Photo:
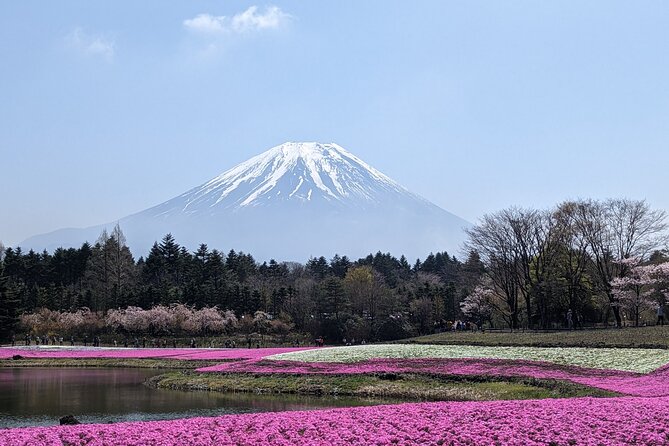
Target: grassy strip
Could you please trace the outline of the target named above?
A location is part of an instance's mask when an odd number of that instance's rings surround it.
[[[412,400],[447,400],[470,401],[524,399],[563,398],[589,396],[606,397],[615,395],[614,393],[567,382],[529,379],[508,379],[500,380],[493,377],[449,377],[412,374],[336,375],[246,374],[242,373],[220,374],[211,373],[203,374],[186,371],[168,373],[151,378],[147,384],[156,388],[196,391],[242,392],[286,394],[398,398]]]
[[[441,344],[490,346],[521,346],[544,347],[585,347],[600,348],[604,347],[621,348],[646,348],[669,349],[669,325],[667,326],[659,326],[616,329],[618,328],[565,331],[549,333],[545,332],[517,332],[447,332],[395,341],[397,343]]]
[[[23,358],[25,359],[14,360],[10,359],[0,360],[0,367],[12,368],[19,367],[101,367],[124,368],[144,368],[167,369],[194,369],[213,365],[221,363],[223,361],[205,361],[166,359],[136,358],[128,358],[124,359],[114,358]]]

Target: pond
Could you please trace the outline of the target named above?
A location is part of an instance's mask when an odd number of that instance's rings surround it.
[[[160,370],[123,368],[0,368],[0,428],[57,425],[60,417],[71,414],[83,423],[101,423],[154,420],[271,411],[304,410],[320,408],[367,405],[381,402],[355,398],[316,397],[292,395],[271,395],[239,393],[192,392],[148,388],[143,384],[148,378],[165,372]]]

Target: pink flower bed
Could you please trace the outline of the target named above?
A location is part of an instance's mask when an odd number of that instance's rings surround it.
[[[153,445],[216,446],[239,445],[347,445],[351,444],[384,445],[556,445],[666,445],[669,441],[669,398],[613,398],[607,399],[575,398],[526,401],[471,402],[459,403],[421,403],[298,412],[266,413],[163,421],[0,430],[0,444],[8,446],[40,445],[49,446]]]
[[[171,349],[149,348],[144,349],[66,348],[0,348],[0,359],[7,359],[17,354],[27,358],[152,358],[184,360],[228,361],[213,366],[197,369],[201,372],[314,374],[408,373],[414,373],[471,376],[523,377],[564,380],[632,396],[669,396],[669,365],[646,375],[623,371],[590,369],[571,366],[561,366],[551,363],[514,360],[480,359],[377,359],[354,363],[307,363],[303,362],[264,360],[263,358],[276,354],[307,349],[302,348],[220,349]]]
[[[307,348],[271,348],[249,349],[203,349],[181,348],[174,349],[168,348],[145,348],[141,349],[127,348],[112,349],[108,348],[33,348],[25,348],[16,347],[12,348],[0,348],[0,359],[7,359],[19,354],[26,358],[79,358],[83,359],[90,358],[113,358],[126,359],[157,358],[187,360],[257,360],[267,356],[282,353],[303,350]]]
[[[354,363],[310,363],[290,361],[254,360],[227,363],[196,369],[201,372],[272,373],[303,374],[354,374],[377,373],[416,373],[446,375],[473,376],[527,377],[539,379],[551,379],[564,380],[633,396],[669,396],[669,365],[645,375],[629,372],[611,370],[591,369],[572,366],[562,366],[545,362],[490,359],[434,359],[375,359]]]

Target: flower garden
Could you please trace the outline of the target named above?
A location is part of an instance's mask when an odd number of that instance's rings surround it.
[[[253,359],[259,359],[271,355],[297,351],[303,349],[295,348],[271,348],[249,349],[206,349],[178,348],[174,349],[168,348],[144,348],[140,349],[126,348],[91,348],[79,347],[74,348],[64,347],[22,347],[18,348],[6,348],[0,349],[0,359],[7,359],[17,355],[27,358],[40,359],[45,358],[76,359],[99,358],[136,359],[206,360],[211,361],[235,361]]]
[[[470,346],[462,345],[436,345],[392,344],[390,345],[366,345],[338,348],[312,349],[304,351],[294,351],[274,355],[269,359],[311,362],[330,362],[353,363],[379,358],[390,359],[418,359],[431,358],[460,359],[464,358],[520,360],[549,362],[554,364],[602,369],[622,370],[634,372],[647,373],[669,363],[669,350],[664,349],[614,348],[591,348],[499,347]]]
[[[222,361],[217,365],[196,369],[199,374],[242,373],[253,375],[343,375],[395,373],[453,376],[518,377],[567,381],[614,392],[621,396],[607,398],[574,398],[506,401],[409,403],[326,410],[236,415],[151,422],[26,428],[0,430],[0,444],[5,445],[271,445],[371,444],[376,445],[609,445],[630,444],[661,445],[669,443],[669,351],[657,349],[485,347],[435,345],[402,345],[398,344],[310,349],[44,349],[0,348],[0,358],[7,359],[17,354],[27,358],[149,358]]]

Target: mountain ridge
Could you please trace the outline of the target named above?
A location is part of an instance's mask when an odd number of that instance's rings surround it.
[[[195,249],[199,243],[208,243],[211,247],[241,250],[258,256],[295,260],[313,255],[332,255],[336,253],[352,256],[376,251],[395,252],[400,248],[423,255],[431,251],[456,250],[464,239],[463,229],[471,224],[409,190],[335,143],[301,142],[287,142],[272,148],[169,200],[118,220],[127,237],[129,247],[146,252],[153,242],[169,232],[190,249]],[[93,242],[101,230],[110,227],[111,223],[82,229],[68,228],[28,238],[22,246],[49,249],[62,246],[76,246],[86,240]]]

